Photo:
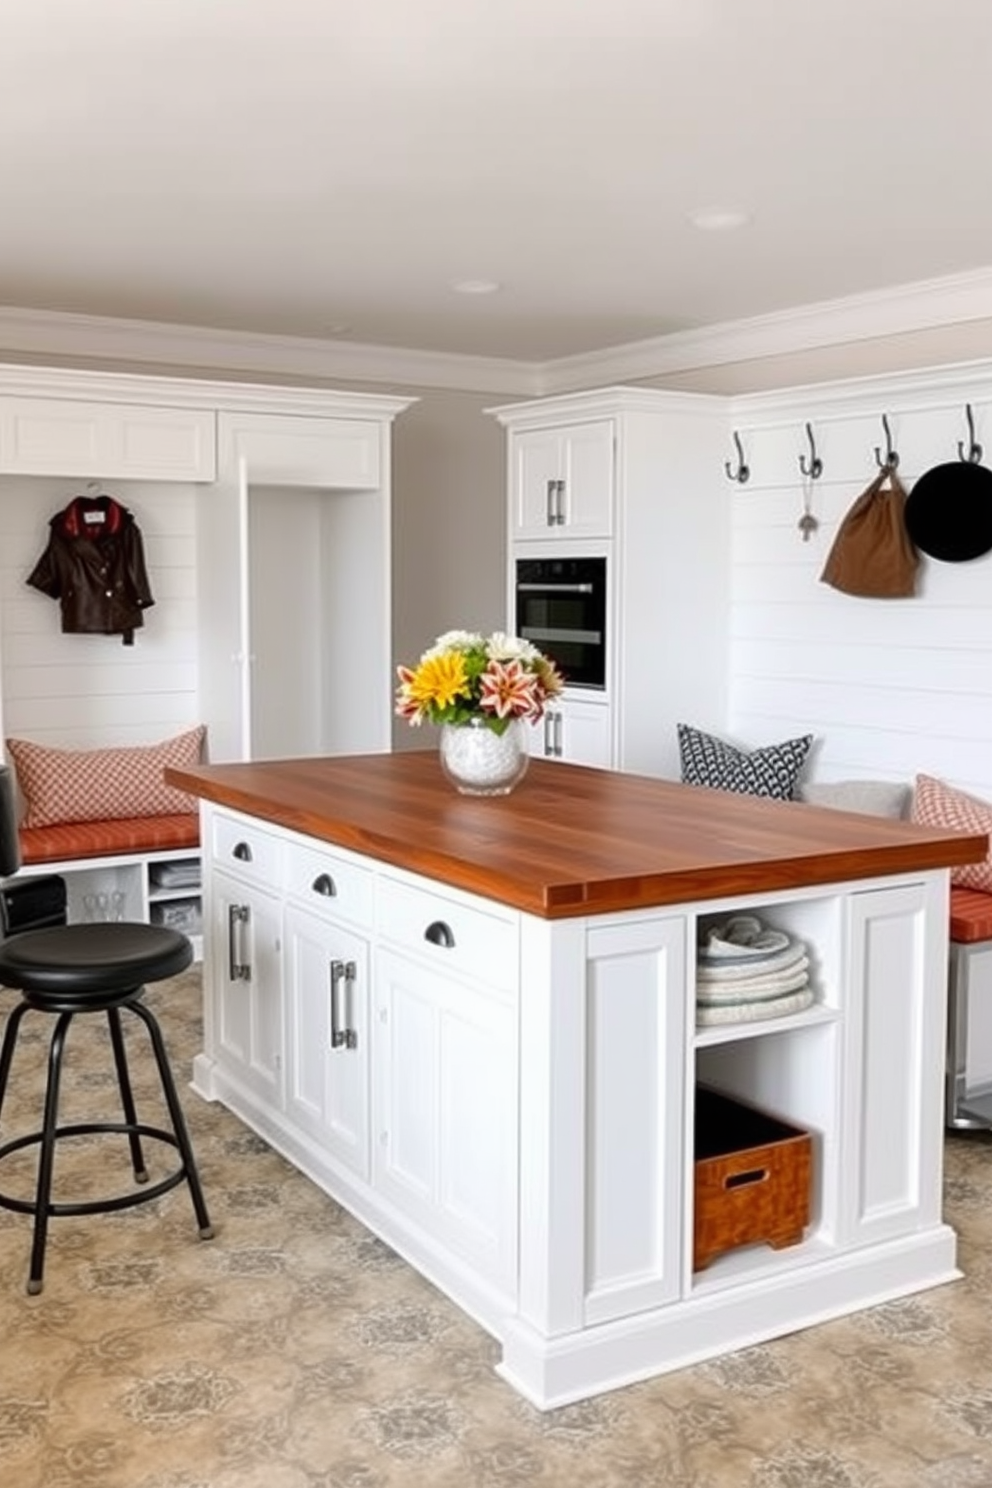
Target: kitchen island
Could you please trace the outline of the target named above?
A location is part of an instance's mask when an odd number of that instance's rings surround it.
[[[948,867],[983,857],[986,838],[536,760],[512,797],[472,799],[453,792],[433,751],[385,755],[222,765],[167,771],[167,781],[200,797],[205,875],[204,1048],[194,1064],[197,1091],[228,1106],[472,1315],[502,1343],[501,1375],[536,1405],[546,1409],[955,1278],[955,1236],[940,1217]],[[811,1211],[798,1244],[744,1244],[693,1270],[695,1092],[700,1083],[775,1114],[812,1138]],[[696,1026],[696,948],[708,930],[744,912],[806,944],[814,1003],[779,1019]]]

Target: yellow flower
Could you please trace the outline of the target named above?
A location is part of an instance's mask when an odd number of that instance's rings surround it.
[[[456,651],[424,656],[406,682],[407,696],[423,710],[430,705],[443,709],[449,707],[457,698],[470,696],[470,685],[466,670],[464,655]]]

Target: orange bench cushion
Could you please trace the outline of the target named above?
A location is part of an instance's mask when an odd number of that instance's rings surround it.
[[[973,943],[992,939],[992,894],[973,889],[952,886],[950,896],[950,939],[955,942]]]
[[[59,862],[137,852],[178,849],[196,849],[199,845],[199,817],[197,813],[59,824],[41,827],[20,827],[19,835],[23,865]]]

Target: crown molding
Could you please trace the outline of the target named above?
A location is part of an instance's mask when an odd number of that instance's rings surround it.
[[[565,392],[603,382],[638,380],[906,333],[975,320],[992,319],[992,267],[960,274],[807,305],[796,309],[677,333],[542,364],[539,377],[543,393]]]
[[[820,420],[848,418],[855,412],[896,415],[919,411],[958,408],[963,413],[966,404],[992,403],[992,359],[986,358],[909,371],[876,374],[729,396],[725,402],[732,419],[744,431],[803,419],[812,409]]]
[[[538,376],[534,364],[506,359],[465,356],[320,339],[207,329],[191,326],[34,310],[0,306],[0,355],[58,356],[147,366],[248,373],[253,377],[289,376],[310,379],[403,384],[457,391],[480,391],[525,397],[539,392]]]
[[[992,267],[812,304],[792,310],[685,331],[543,363],[432,352],[332,340],[260,334],[0,306],[0,355],[87,359],[143,366],[335,381],[385,383],[528,398],[663,377],[684,372],[992,318]]]

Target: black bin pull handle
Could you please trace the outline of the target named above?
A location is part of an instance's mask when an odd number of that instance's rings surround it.
[[[321,873],[313,882],[311,886],[313,892],[326,897],[335,897],[337,893],[336,886],[332,877],[326,873]]]
[[[244,841],[239,841],[233,849],[232,854],[234,858],[244,862],[251,862],[254,858],[250,847],[248,843]]]
[[[449,925],[445,922],[439,920],[431,923],[424,932],[424,938],[434,944],[446,948],[453,948],[455,944],[455,938]]]

